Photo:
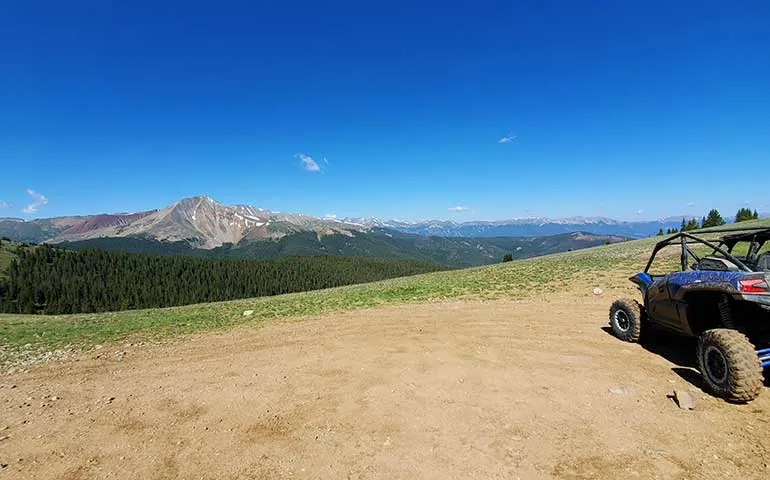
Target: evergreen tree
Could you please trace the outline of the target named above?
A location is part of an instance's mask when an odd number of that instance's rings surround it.
[[[716,208],[709,211],[709,212],[703,223],[703,228],[720,226],[725,224],[724,220]]]
[[[759,219],[759,216],[757,210],[755,209],[752,216],[753,219]]]
[[[505,262],[510,262],[514,259],[513,258],[511,253],[508,253],[504,254],[502,261]]]
[[[367,282],[445,269],[435,264],[406,260],[332,256],[288,257],[272,260],[236,260],[110,252],[94,249],[73,251],[45,245],[20,248],[15,259],[0,278],[0,312],[60,314],[69,313],[85,313],[142,308],[153,308],[281,294]]]
[[[701,227],[700,226],[698,222],[695,218],[691,218],[693,219],[688,220],[683,230],[684,231],[689,231],[696,230]]]
[[[737,212],[735,217],[735,221],[736,223],[750,220],[754,219],[754,216],[751,210],[747,208],[740,208]]]
[[[657,236],[663,236],[664,234],[664,233],[662,228],[660,228],[657,234]]]

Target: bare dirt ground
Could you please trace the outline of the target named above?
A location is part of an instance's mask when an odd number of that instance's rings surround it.
[[[7,478],[376,478],[483,479],[506,478],[762,478],[770,474],[770,391],[749,405],[731,405],[705,395],[697,386],[698,376],[690,368],[690,346],[665,341],[643,346],[622,343],[603,331],[611,298],[565,295],[549,301],[538,300],[515,303],[443,303],[378,309],[267,324],[225,333],[199,335],[179,344],[141,347],[106,347],[72,359],[33,367],[29,371],[0,377],[0,479]],[[666,395],[679,387],[695,391],[697,410],[682,411]]]

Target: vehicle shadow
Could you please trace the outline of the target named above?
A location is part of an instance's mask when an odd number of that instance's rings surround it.
[[[650,352],[660,356],[675,364],[679,367],[693,368],[697,367],[695,352],[697,341],[692,338],[680,336],[656,329],[655,331],[647,335],[643,333],[638,343],[641,347]],[[606,333],[614,337],[610,326],[604,326],[600,328]]]
[[[702,389],[702,379],[700,373],[697,369],[697,363],[695,354],[696,350],[697,340],[693,338],[673,334],[660,329],[656,329],[640,338],[639,345],[649,352],[664,358],[675,365],[671,370],[681,378],[697,388]],[[604,326],[601,330],[614,337],[609,326]]]
[[[653,327],[651,331],[648,331],[648,335],[642,334],[639,345],[649,352],[660,356],[677,366],[671,369],[675,374],[698,389],[703,390],[703,381],[697,366],[696,353],[697,339],[674,334],[658,328]],[[609,326],[602,326],[602,330],[609,335],[614,336]],[[770,377],[765,370],[765,387],[770,387]]]

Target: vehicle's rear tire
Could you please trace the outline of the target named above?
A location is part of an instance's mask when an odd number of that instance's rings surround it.
[[[703,378],[706,389],[709,393],[735,403],[745,403],[755,399],[760,394],[763,384],[763,370],[754,346],[745,335],[735,330],[719,328],[705,331],[699,338],[697,350],[698,366]]]
[[[614,301],[610,309],[609,316],[610,326],[614,335],[620,339],[629,342],[638,342],[640,337],[643,314],[642,308],[639,303],[631,299],[624,298]]]

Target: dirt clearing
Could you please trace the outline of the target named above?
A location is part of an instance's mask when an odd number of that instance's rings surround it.
[[[292,321],[272,321],[259,328],[243,328],[224,334],[201,334],[181,344],[150,347],[105,347],[75,359],[33,367],[27,372],[0,377],[0,478],[393,478],[683,478],[763,478],[770,474],[769,436],[770,391],[749,405],[731,405],[705,395],[696,386],[699,377],[690,368],[691,352],[665,341],[645,346],[624,344],[603,331],[611,298],[565,295],[550,301],[433,304],[384,308]],[[680,410],[667,395],[677,388],[693,390],[698,407],[693,411]]]

